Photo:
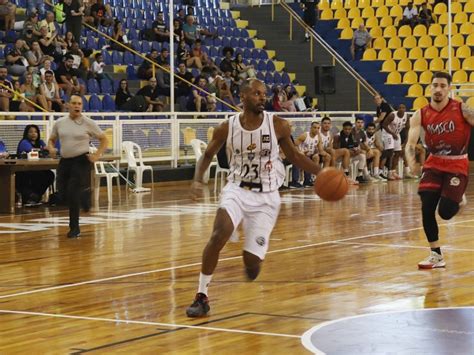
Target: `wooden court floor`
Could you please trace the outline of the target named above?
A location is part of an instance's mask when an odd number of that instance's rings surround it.
[[[470,202],[462,215],[448,222],[442,221],[440,229],[447,265],[446,269],[419,271],[416,264],[428,254],[422,229],[416,180],[373,184],[352,189],[343,201],[335,203],[322,202],[308,189],[282,192],[282,209],[261,274],[254,283],[245,282],[241,258],[242,242],[228,244],[220,255],[220,261],[210,289],[211,316],[200,319],[188,319],[184,312],[196,293],[202,250],[210,234],[217,202],[211,192],[195,204],[188,197],[188,183],[157,184],[151,194],[136,194],[114,191],[114,204],[107,205],[105,195],[101,195],[101,203],[82,219],[82,237],[77,240],[67,240],[67,213],[60,209],[28,209],[22,215],[0,217],[0,353],[139,353],[162,354],[305,354],[309,352],[301,345],[301,335],[315,325],[340,318],[368,313],[429,308],[472,306],[474,279],[474,183],[470,185],[467,195]]]

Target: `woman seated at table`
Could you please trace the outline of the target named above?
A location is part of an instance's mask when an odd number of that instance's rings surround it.
[[[55,176],[51,170],[46,170],[42,171],[34,171],[16,172],[16,190],[20,195],[21,193],[23,205],[30,206],[39,204],[48,187],[53,184]],[[41,151],[45,152],[47,146],[44,141],[40,139],[40,131],[38,125],[27,125],[24,130],[23,139],[18,143],[17,153],[18,157],[35,150]]]

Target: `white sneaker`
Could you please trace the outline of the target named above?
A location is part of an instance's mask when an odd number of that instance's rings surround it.
[[[421,269],[428,269],[441,268],[445,267],[446,264],[443,258],[443,256],[434,251],[431,251],[430,256],[418,263],[418,267]]]
[[[462,199],[462,200],[459,204],[459,209],[456,215],[458,216],[458,215],[462,214],[463,210],[464,210],[466,205],[467,205],[467,199],[465,195],[466,194],[463,194]]]

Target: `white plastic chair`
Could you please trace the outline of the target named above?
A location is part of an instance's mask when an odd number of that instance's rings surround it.
[[[293,168],[292,164],[290,164],[285,167],[285,176],[284,185],[285,187],[289,187],[289,185],[292,180],[292,170]]]
[[[192,139],[190,143],[193,149],[196,160],[196,164],[203,154],[203,150],[204,152],[207,147],[207,145],[204,141],[197,139]],[[211,163],[208,169],[204,175],[203,180],[204,183],[208,183],[210,174],[210,170],[211,166],[215,166],[216,164],[215,162],[211,162]]]
[[[142,189],[143,173],[146,171],[150,171],[151,176],[152,188],[154,183],[153,176],[153,170],[152,166],[146,165],[143,162],[142,152],[140,146],[134,142],[128,141],[124,141],[122,144],[122,148],[125,152],[127,163],[127,172],[126,177],[129,181],[129,174],[130,170],[135,172],[136,177],[135,186],[135,190]]]
[[[104,162],[100,161],[94,162],[95,176],[95,200],[99,200],[100,184],[102,178],[106,178],[107,185],[107,189],[108,203],[112,202],[112,195],[113,179],[116,178],[117,180],[117,186],[120,193],[120,180],[118,172],[107,172],[105,168]]]
[[[225,180],[228,175],[229,175],[231,169],[223,168],[219,165],[219,161],[217,159],[217,161],[214,178],[214,194],[217,195],[217,189],[219,174],[220,176],[220,187],[221,191],[222,189],[225,184]]]

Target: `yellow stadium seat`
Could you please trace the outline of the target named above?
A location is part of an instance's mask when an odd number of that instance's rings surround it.
[[[428,48],[432,46],[433,45],[432,41],[432,37],[428,35],[423,35],[425,36],[421,36],[418,41],[418,46],[421,48]]]
[[[385,16],[381,18],[379,22],[380,26],[383,28],[393,25],[393,21],[392,17],[388,16]]]
[[[371,17],[367,19],[366,18],[365,26],[369,29],[374,27],[378,27],[378,19],[375,17]]]
[[[443,3],[439,3],[434,7],[433,12],[434,14],[439,15],[444,14],[448,12],[447,6]]]
[[[401,60],[407,58],[407,51],[405,48],[401,47],[402,48],[398,48],[393,51],[393,59],[397,60]]]
[[[469,97],[474,96],[474,86],[468,85],[462,85],[459,89],[458,93],[460,96]]]
[[[459,33],[467,35],[474,33],[474,26],[472,23],[468,22],[467,22],[465,23],[464,23],[460,26]]]
[[[390,38],[387,44],[387,48],[394,49],[400,48],[402,45],[401,39],[398,37],[393,37],[391,38]]]
[[[385,0],[372,0],[372,7],[377,8],[379,8],[385,5]]]
[[[410,86],[408,90],[407,97],[419,97],[424,95],[424,91],[422,86],[419,84],[415,83]]]
[[[431,84],[433,73],[429,70],[422,72],[419,77],[419,83],[422,84]]]
[[[443,13],[439,15],[437,22],[438,23],[442,25],[447,25],[449,20],[448,17],[448,13],[446,12],[447,13]]]
[[[408,58],[412,59],[416,59],[424,57],[423,56],[423,49],[419,48],[421,47],[416,47],[409,50]]]
[[[470,56],[472,57],[464,58],[462,66],[465,70],[474,71],[474,56]]]
[[[374,8],[370,7],[367,7],[362,10],[361,17],[365,19],[369,19],[375,17],[375,12]]]
[[[464,102],[463,98],[459,96],[455,96],[453,99],[460,102]]]
[[[390,10],[390,13],[389,13],[391,17],[395,17],[396,18],[401,19],[403,15],[403,10],[401,6],[399,5],[395,5],[397,6],[393,6]]]
[[[413,66],[413,70],[418,72],[422,72],[429,69],[428,63],[426,59],[422,58],[418,58],[414,63]]]
[[[451,29],[451,35],[453,35],[459,33],[458,29],[458,25],[453,23],[452,22]],[[447,35],[448,35],[449,30],[448,25],[445,25],[443,28],[443,33]]]
[[[363,19],[359,17],[360,18],[356,18],[352,20],[351,24],[351,28],[356,29],[362,24],[363,25],[365,24],[364,19]]]
[[[428,59],[434,59],[439,57],[439,49],[433,46],[432,47],[426,48],[424,52],[424,57]]]
[[[331,9],[327,8],[328,9],[325,9],[321,12],[320,17],[321,20],[329,20],[333,19],[333,14]]]
[[[447,45],[448,45],[448,38],[446,35],[442,34],[438,35],[437,35],[434,40],[434,43],[433,43],[435,47],[441,48]]]
[[[341,0],[332,0],[330,4],[331,9],[338,9],[343,8],[343,1]]]
[[[458,70],[453,74],[452,79],[453,83],[459,84],[462,83],[467,83],[468,81],[468,75],[465,70]]]
[[[413,71],[410,71],[405,73],[402,80],[404,84],[414,84],[418,82],[418,77],[417,73]]]
[[[354,8],[350,8],[347,13],[347,17],[351,19],[357,18],[361,17],[360,9],[356,7],[352,7]]]
[[[464,45],[465,43],[464,35],[463,35],[459,33],[458,34],[454,34],[451,38],[451,43],[453,47],[460,47]],[[448,43],[445,44],[448,45]]]
[[[461,3],[457,2],[451,1],[451,13],[454,14],[462,13],[463,11],[463,7]]]
[[[408,36],[410,37],[406,37],[403,41],[403,47],[409,49],[417,47],[417,41],[415,37],[413,36]]]
[[[390,6],[391,7],[397,5],[398,5],[398,0],[386,0],[385,3],[386,6]]]
[[[474,108],[474,97],[470,97],[466,100],[466,104],[472,108],[473,106]]]
[[[427,34],[427,31],[426,26],[422,25],[416,25],[413,30],[413,35],[417,37],[419,37],[423,36]]]
[[[398,0],[398,4],[404,8],[404,7],[408,5],[409,2],[413,2],[410,0]]]
[[[352,39],[353,37],[353,32],[352,28],[344,28],[341,33],[340,35],[340,39]]]
[[[343,1],[344,3],[344,7],[347,9],[357,8],[357,0],[347,0]]]
[[[471,83],[474,82],[474,71],[472,72],[471,72],[469,80]]]
[[[467,1],[465,5],[464,6],[464,12],[468,14],[473,14],[474,12],[474,2],[470,1]]]
[[[474,23],[474,14],[473,12],[470,16],[470,22],[473,23]]]
[[[465,44],[469,46],[474,46],[474,33],[473,33],[469,35],[468,35],[466,39]]]
[[[410,26],[408,25],[402,25],[398,30],[398,36],[401,37],[407,37],[412,35],[412,30]]]
[[[341,18],[340,20],[339,18],[337,25],[337,29],[351,28],[350,27],[350,23],[349,19],[345,18]]]
[[[383,72],[392,72],[396,71],[396,63],[393,59],[389,59],[383,62],[381,70]]]
[[[412,63],[410,59],[403,59],[398,62],[397,69],[398,72],[407,72],[412,70]]]
[[[413,2],[416,7],[418,8],[422,4],[426,2],[426,0],[414,0]]]
[[[457,13],[454,17],[453,23],[459,24],[468,23],[469,19],[469,17],[467,13],[461,12],[462,13]]]
[[[412,110],[418,110],[429,104],[429,102],[427,98],[423,96],[420,96],[414,100]]]
[[[371,28],[369,32],[373,39],[374,38],[380,37],[384,34],[383,33],[382,29],[378,26],[375,26]]]
[[[376,38],[373,43],[373,48],[377,49],[381,49],[386,48],[386,45],[385,38],[381,37],[377,38]]]
[[[329,0],[321,0],[318,5],[318,7],[320,10],[329,9],[330,7],[330,5]]]
[[[429,64],[429,68],[433,71],[440,71],[444,70],[444,62],[441,58],[437,57],[433,59],[432,59]]]
[[[460,70],[461,68],[461,63],[460,59],[456,58],[457,57],[452,57],[451,60],[451,70],[453,71]],[[445,69],[448,70],[449,68],[449,61],[447,58],[445,61]]]
[[[378,53],[378,60],[385,60],[392,59],[392,52],[391,50],[387,48],[382,48]]]
[[[363,60],[376,60],[377,58],[377,54],[374,48],[369,48],[365,50],[363,54]]]
[[[392,38],[397,36],[397,30],[395,26],[391,25],[386,27],[385,28],[383,34],[385,38]]]
[[[430,97],[431,95],[431,85],[427,85],[425,86],[424,95],[426,97]]]
[[[402,79],[401,74],[395,71],[391,72],[390,72],[387,77],[387,84],[400,84],[402,83]]]
[[[371,0],[359,0],[357,6],[362,9],[363,9],[367,8],[371,6]]]
[[[440,51],[440,57],[444,59],[447,59],[449,55],[449,50],[448,52],[449,47],[445,46],[447,47],[443,47]],[[454,48],[451,48],[451,56],[454,57],[455,53]]]
[[[333,18],[336,19],[347,18],[347,14],[345,9],[344,8],[341,8],[334,10]]]
[[[443,33],[443,29],[441,25],[436,23],[437,24],[431,24],[428,31],[428,34],[432,36],[436,36]],[[426,29],[424,25],[418,25],[415,28],[419,26],[421,26],[420,28],[421,30],[421,27],[425,28],[425,32],[426,30]]]
[[[376,11],[375,16],[378,18],[386,17],[389,16],[389,10],[386,6],[382,6],[378,8],[376,8]]]

